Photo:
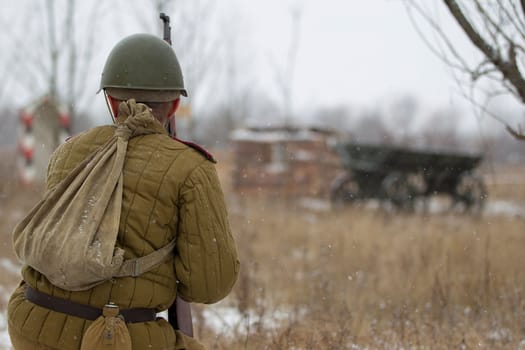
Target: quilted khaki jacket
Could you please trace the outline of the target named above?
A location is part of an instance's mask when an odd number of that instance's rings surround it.
[[[100,308],[111,300],[122,308],[155,308],[159,311],[166,310],[174,300],[178,292],[185,301],[203,303],[214,303],[225,297],[231,290],[237,278],[239,266],[235,244],[230,231],[224,200],[214,165],[200,153],[180,142],[173,140],[165,133],[130,138],[124,168],[124,185],[122,211],[117,244],[125,250],[125,258],[130,259],[145,255],[161,247],[176,237],[176,247],[173,257],[156,268],[136,278],[128,277],[111,280],[86,291],[68,292],[52,285],[42,274],[27,266],[22,269],[23,282],[11,297],[8,307],[8,323],[10,331],[53,348],[72,350],[79,349],[83,333],[91,322],[36,306],[23,298],[23,284],[27,284],[45,293]],[[87,131],[69,140],[57,149],[50,160],[45,190],[53,188],[83,159],[112,136],[115,129],[111,126],[101,126]],[[163,319],[151,322],[128,324],[134,349],[183,349],[186,345],[184,338]]]

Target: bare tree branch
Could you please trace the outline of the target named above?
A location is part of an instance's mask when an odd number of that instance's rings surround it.
[[[474,45],[500,70],[504,77],[514,85],[520,97],[521,101],[525,103],[525,80],[523,79],[515,61],[505,61],[497,50],[484,40],[482,36],[476,31],[468,20],[455,0],[444,0],[444,1],[450,12]],[[512,49],[512,54],[514,54],[514,49]]]
[[[463,58],[456,50],[441,28],[439,24],[432,19],[420,6],[416,1],[409,0],[404,4],[408,4],[406,8],[410,19],[419,36],[430,50],[441,60],[448,66],[471,73],[467,63]],[[436,47],[430,43],[417,24],[411,12],[411,8],[414,8],[427,22],[444,42],[451,53],[459,63],[459,65],[448,59],[447,55],[444,54],[443,51],[437,51]]]
[[[78,56],[77,55],[77,46],[75,42],[75,31],[74,16],[76,8],[75,0],[68,0],[66,8],[66,16],[64,25],[65,33],[64,39],[65,43],[64,47],[68,52],[69,50],[66,83],[66,103],[72,116],[75,116],[76,85],[77,69]]]
[[[79,85],[75,87],[77,103],[79,105],[78,109],[80,110],[84,108],[85,104],[89,104],[96,95],[93,93],[83,93],[84,82],[86,81],[91,69],[93,59],[96,30],[91,30],[87,32],[87,37],[84,43],[84,49],[82,54],[83,60],[78,70],[78,77],[77,81]],[[90,15],[87,17],[89,22],[93,28],[97,28],[103,13],[106,9],[107,2],[100,3],[94,2],[91,6]],[[83,97],[85,101],[81,101]]]
[[[8,30],[0,34],[1,39],[6,38],[9,47],[17,47],[12,52],[12,58],[5,54],[2,63],[10,60],[9,71],[3,76],[5,81],[2,87],[2,96],[15,93],[26,100],[32,100],[44,94],[52,95],[61,102],[68,105],[73,120],[82,102],[95,97],[94,89],[86,89],[86,81],[90,79],[90,66],[94,54],[95,36],[98,28],[97,23],[102,20],[104,11],[109,5],[105,2],[98,3],[94,2],[80,2],[76,0],[57,0],[35,1],[24,0],[22,13],[32,13],[31,19],[27,20],[28,16],[16,16],[8,11],[4,12],[0,15],[1,24],[9,23]],[[8,80],[11,87],[10,91],[5,90]],[[16,76],[16,79],[7,79],[8,75]]]
[[[51,68],[49,72],[49,94],[55,99],[57,95],[57,86],[58,64],[58,60],[59,52],[57,44],[56,32],[55,21],[55,9],[53,0],[46,0],[46,12],[48,24],[48,30],[50,50],[49,51]]]
[[[507,19],[512,23],[516,31],[520,35],[522,39],[525,39],[525,22],[521,19],[520,14],[521,16],[524,14],[519,12],[516,5],[513,1],[510,2],[510,6],[512,9],[513,13],[511,14],[504,5],[503,7],[502,5],[502,10],[506,15]]]
[[[499,24],[496,24],[494,20],[487,13],[478,0],[474,0],[473,2],[484,24],[484,27],[490,36],[494,45],[498,47],[498,52],[500,48],[499,45],[498,34],[503,34],[504,37],[506,34],[501,32],[499,28]]]
[[[11,28],[11,31],[8,32],[7,39],[11,46],[17,48],[14,52],[16,66],[15,70],[20,69],[21,73],[25,71],[29,74],[33,76],[35,83],[26,86],[34,89],[36,84],[41,81],[46,81],[50,74],[49,68],[46,65],[41,50],[44,45],[42,41],[35,42],[33,32],[45,25],[41,21],[43,16],[37,16],[32,20],[28,22],[26,17],[22,16],[11,16],[12,22],[4,28]],[[34,4],[27,3],[23,11],[25,13],[35,12],[38,13],[44,13],[41,1]],[[26,67],[23,69],[18,67],[20,66]]]
[[[522,129],[519,125],[517,130],[516,130],[509,126],[507,126],[506,129],[508,132],[518,140],[525,141],[525,134],[524,134]]]

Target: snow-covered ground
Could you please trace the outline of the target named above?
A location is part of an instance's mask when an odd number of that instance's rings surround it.
[[[3,350],[10,350],[11,348],[11,343],[8,335],[7,328],[7,323],[5,311],[4,313],[0,313],[0,349]]]
[[[204,319],[207,327],[211,328],[217,334],[230,335],[234,336],[245,335],[255,328],[259,329],[268,330],[278,329],[283,323],[292,322],[296,319],[304,316],[307,310],[281,310],[270,314],[260,315],[256,313],[252,310],[242,313],[236,308],[220,304],[208,306],[204,311]]]
[[[11,350],[11,343],[8,335],[7,328],[7,324],[6,311],[0,313],[0,350]],[[20,274],[20,265],[7,258],[0,258],[0,269],[1,273],[17,276],[21,275]],[[3,305],[7,305],[7,303],[11,293],[11,290],[0,284],[0,298]]]
[[[525,217],[525,203],[521,202],[506,201],[500,200],[487,201],[488,202],[485,208],[484,213],[491,215],[499,215],[514,216]]]
[[[485,216],[514,216],[525,217],[525,202],[502,200],[488,200],[484,206],[482,214]],[[312,198],[304,198],[299,201],[299,205],[304,208],[313,212],[324,212],[332,210],[332,207],[330,201]],[[428,203],[427,213],[432,214],[438,214],[447,212],[449,203],[431,199]],[[368,200],[360,203],[361,207],[368,208],[374,210],[378,209],[380,207],[380,203],[376,200]],[[416,211],[420,211],[416,206]]]

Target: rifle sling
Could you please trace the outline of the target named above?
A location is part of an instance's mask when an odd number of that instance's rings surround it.
[[[149,271],[157,266],[161,263],[165,261],[171,255],[176,243],[176,239],[174,239],[163,247],[147,255],[135,259],[125,260],[117,273],[112,277],[135,277],[139,276],[144,273]]]

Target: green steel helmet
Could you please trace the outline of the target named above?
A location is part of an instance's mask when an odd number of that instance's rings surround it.
[[[168,97],[172,91],[175,97],[180,94],[187,96],[180,65],[174,51],[170,45],[162,39],[150,34],[134,34],[123,39],[112,49],[106,61],[101,78],[100,89],[111,91],[121,91],[131,90],[157,92]]]

